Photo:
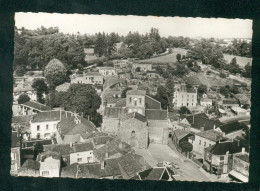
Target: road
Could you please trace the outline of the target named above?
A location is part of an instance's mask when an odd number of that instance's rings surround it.
[[[173,150],[167,145],[154,144],[150,144],[148,149],[140,149],[136,150],[136,154],[138,154],[144,157],[144,158],[150,166],[155,167],[159,161],[166,161],[173,162],[179,166],[179,169],[174,169],[174,171],[180,176],[175,176],[176,180],[185,181],[211,181],[199,168],[198,166],[180,154],[179,154],[177,150]]]

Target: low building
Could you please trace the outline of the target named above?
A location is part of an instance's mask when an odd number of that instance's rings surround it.
[[[136,70],[134,69],[139,68],[140,68],[140,71],[152,71],[152,64],[150,63],[133,63],[132,65],[132,69]]]
[[[37,156],[37,160],[40,164],[40,176],[43,177],[58,177],[60,176],[61,160],[61,156],[59,153],[52,151],[47,151],[42,153]]]
[[[249,165],[250,167],[249,160],[249,154],[242,150],[242,152],[234,155],[233,157],[233,161],[232,170],[229,172],[229,176],[233,179],[237,180],[241,182],[248,182],[249,176]]]
[[[40,176],[40,163],[37,161],[30,159],[29,159],[25,161],[21,167],[18,172],[18,176],[23,176],[36,177]]]
[[[20,95],[25,94],[27,94],[29,97],[31,101],[37,101],[37,91],[35,90],[30,86],[27,86],[23,87],[16,87],[15,86],[13,95],[14,101],[17,101]],[[43,97],[45,97],[45,94],[43,94]]]
[[[189,132],[177,129],[178,130],[174,130],[172,133],[172,139],[174,144],[178,147],[179,147],[180,143],[184,141],[188,141],[187,142],[189,141],[189,137],[193,136],[193,134],[189,133]]]
[[[11,169],[10,173],[15,175],[16,173],[17,175],[19,168],[20,170],[21,162],[21,139],[19,133],[17,131],[13,131],[12,133],[12,137],[11,152]]]
[[[221,125],[215,129],[217,131],[221,133],[222,133],[223,136],[231,139],[235,139],[237,137],[241,137],[244,131],[247,127],[246,125],[237,121],[232,121],[234,122],[231,122]]]
[[[94,157],[93,153],[94,147],[92,143],[91,142],[89,143],[83,143],[73,144],[72,148],[72,152],[70,154],[70,164],[77,163],[81,164],[84,163],[93,163],[94,161]]]
[[[207,107],[208,106],[212,106],[213,101],[211,100],[213,99],[205,98],[201,98],[200,100],[200,104],[203,106]]]
[[[214,173],[220,175],[225,174],[223,175],[228,175],[228,173],[232,170],[233,156],[234,154],[239,153],[245,149],[236,141],[225,141],[223,142],[217,142],[216,144],[209,147],[205,148],[204,161],[203,165],[204,164],[207,169],[208,170],[212,173]]]
[[[131,178],[131,179],[136,180],[149,180],[166,181],[171,181],[176,180],[173,177],[174,173],[171,169],[164,167],[154,167],[138,173],[138,174]]]
[[[30,101],[26,102],[22,104],[20,104],[18,111],[19,114],[22,115],[32,115],[36,114],[40,112],[46,111],[50,111],[51,109],[52,108],[48,106],[35,101]]]
[[[232,108],[231,106],[231,111],[237,115],[250,115],[250,111],[247,110],[240,107],[234,106]]]
[[[60,110],[61,111],[46,111],[38,113],[34,116],[30,123],[30,127],[31,137],[33,139],[50,139],[57,131],[56,125],[57,127],[57,125],[62,119],[70,117],[75,114],[72,114],[74,113],[68,111],[64,111]]]
[[[76,83],[90,84],[93,85],[97,84],[102,85],[104,81],[103,77],[100,73],[96,72],[86,72],[88,73],[73,75],[71,77],[71,84]]]
[[[181,117],[180,118],[180,123],[178,124],[183,124],[189,126],[189,128],[185,128],[188,130],[192,132],[197,133],[202,131],[206,131],[217,128],[219,126],[223,124],[220,121],[212,119],[208,119],[210,118],[204,113],[198,113],[200,114],[189,115]]]
[[[221,133],[217,132],[212,129],[212,130],[205,131],[199,132],[194,134],[194,138],[190,139],[189,138],[189,142],[193,145],[193,151],[192,151],[196,156],[196,158],[203,158],[204,154],[205,147],[206,148],[216,144],[219,141],[224,140],[224,138]]]
[[[236,106],[234,107],[239,107],[239,101],[231,99],[224,99],[226,100],[222,100],[222,104],[221,101],[219,104],[226,108],[230,108]]]
[[[117,75],[116,70],[114,67],[97,67],[97,68],[99,72],[102,76],[116,76]]]

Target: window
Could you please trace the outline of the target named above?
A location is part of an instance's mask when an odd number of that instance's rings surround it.
[[[201,140],[199,140],[199,145],[201,145]]]
[[[87,157],[87,161],[88,163],[91,162],[92,157]]]
[[[41,130],[40,129],[40,125],[37,125],[37,131]]]
[[[206,146],[206,142],[204,142],[204,148]]]
[[[37,137],[37,139],[40,139],[40,134],[38,132]]]
[[[130,96],[129,100],[130,104],[132,102],[132,98]]]
[[[134,104],[136,107],[137,105],[137,101],[135,99]]]
[[[224,160],[224,156],[220,156],[220,160],[223,161]]]
[[[82,158],[77,158],[77,162],[82,162]]]
[[[189,106],[189,103],[187,103],[187,106]]]
[[[48,130],[49,129],[47,124],[46,126],[46,130]]]
[[[139,98],[140,104],[142,103],[142,98]]]
[[[42,171],[42,176],[49,176],[49,171]]]

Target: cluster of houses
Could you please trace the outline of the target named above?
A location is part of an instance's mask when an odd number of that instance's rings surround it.
[[[36,91],[31,88],[32,79],[25,77],[15,77],[14,101],[23,93],[29,94],[30,101],[20,104],[14,104],[17,108],[13,110],[12,129],[13,127],[11,156],[12,162],[11,173],[26,176],[89,178],[133,179],[138,180],[174,180],[172,171],[165,167],[150,167],[143,158],[135,153],[135,149],[147,149],[150,144],[158,144],[167,145],[171,139],[178,149],[181,142],[186,141],[193,145],[192,157],[200,162],[207,171],[225,176],[229,175],[241,181],[248,181],[249,156],[244,147],[236,138],[243,136],[245,128],[250,128],[250,108],[244,106],[251,104],[242,94],[231,99],[223,98],[218,93],[209,91],[201,96],[198,96],[198,87],[204,84],[193,75],[183,79],[175,78],[174,83],[174,93],[172,103],[176,111],[184,106],[194,112],[190,114],[177,115],[177,119],[173,121],[167,109],[162,109],[160,102],[151,97],[157,93],[158,86],[164,86],[167,80],[158,74],[151,63],[142,63],[125,60],[114,60],[114,67],[86,67],[82,73],[75,73],[70,76],[71,82],[67,82],[56,87],[57,92],[66,92],[72,83],[80,83],[92,85],[101,97],[104,110],[102,114],[103,120],[102,126],[98,128],[89,120],[76,113],[59,108],[55,109],[37,102]],[[221,118],[212,117],[207,111],[213,107]],[[95,53],[86,48],[86,57],[93,57]],[[35,148],[38,144],[42,145],[42,150],[35,154]],[[122,92],[129,88],[124,98]],[[229,111],[233,113],[232,117],[228,116]],[[203,109],[197,112],[198,106]]]

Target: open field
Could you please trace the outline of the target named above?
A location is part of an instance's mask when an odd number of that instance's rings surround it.
[[[148,59],[141,60],[138,62],[143,62],[158,63],[168,63],[175,62],[177,61],[176,56],[177,54],[186,55],[187,51],[187,50],[180,48],[174,48],[173,51],[173,53],[157,57]]]
[[[248,62],[251,64],[252,64],[252,58],[243,57],[231,55],[225,54],[223,54],[224,58],[227,62],[228,63],[230,63],[233,58],[236,57],[237,63],[239,66],[243,68]]]

